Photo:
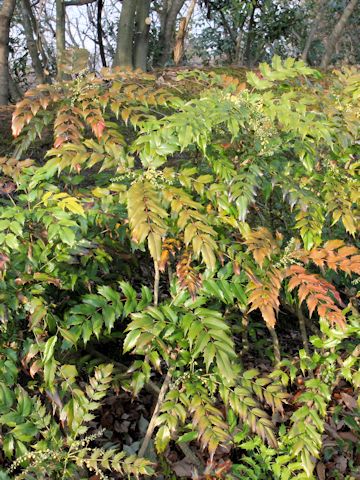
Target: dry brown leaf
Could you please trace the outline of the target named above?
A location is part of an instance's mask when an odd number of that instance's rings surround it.
[[[339,432],[339,437],[340,437],[344,440],[350,441],[356,444],[359,442],[359,437],[352,432],[350,431],[346,432]]]
[[[195,469],[195,465],[192,463],[188,462],[188,460],[184,459],[172,464],[172,469],[175,474],[179,477],[191,478],[194,473]]]
[[[326,480],[326,469],[324,464],[320,461],[319,461],[316,466],[316,471],[318,478],[318,480]]]
[[[344,392],[341,392],[341,397],[346,406],[351,410],[355,410],[357,407],[357,403],[356,399],[352,396]]]

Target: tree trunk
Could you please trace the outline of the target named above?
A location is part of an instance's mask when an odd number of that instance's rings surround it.
[[[60,80],[64,79],[63,67],[62,66],[64,60],[65,46],[65,7],[64,0],[56,0],[56,41],[57,63],[57,79]]]
[[[308,59],[308,55],[313,41],[315,37],[316,32],[319,30],[319,25],[321,20],[323,16],[323,7],[325,7],[326,0],[318,0],[316,4],[316,8],[317,12],[312,24],[306,40],[305,44],[301,57],[305,63]]]
[[[251,67],[251,50],[253,35],[253,29],[255,21],[255,11],[257,7],[257,0],[253,5],[251,13],[249,22],[249,26],[245,50],[245,59],[246,63],[249,68]]]
[[[161,27],[159,37],[159,45],[160,53],[159,58],[157,63],[163,67],[169,59],[173,48],[175,35],[176,19],[179,13],[185,2],[185,0],[168,0],[164,2],[162,12],[160,16],[161,23]]]
[[[12,16],[14,11],[16,0],[3,0],[2,7],[0,11],[0,105],[7,105],[9,98],[9,70],[8,65],[9,43],[9,38],[10,24]]]
[[[19,86],[18,85],[14,80],[9,71],[9,88],[10,100],[15,103],[19,101],[23,98],[23,93]]]
[[[150,10],[150,6],[151,0],[137,0],[136,19],[136,23],[134,60],[134,64],[135,68],[139,68],[142,70],[146,71],[147,63],[148,46],[149,42],[150,18],[149,19]]]
[[[21,0],[21,12],[22,22],[24,29],[26,40],[28,50],[31,58],[32,64],[35,74],[36,79],[38,84],[44,83],[45,79],[44,71],[36,41],[34,37],[34,33],[33,26],[31,22],[32,13],[31,9],[31,5],[29,0]]]
[[[240,30],[238,33],[236,40],[235,57],[235,65],[237,66],[241,66],[242,62],[241,48],[241,44],[243,35],[243,30]]]
[[[229,63],[233,63],[234,61],[236,64],[237,44],[238,37],[236,33],[236,32],[229,23],[222,9],[219,9],[219,14],[221,18],[221,23],[224,29],[224,34],[227,33],[229,38],[234,46],[233,49],[229,49],[228,55]],[[235,54],[232,54],[234,50]]]
[[[244,27],[247,20],[248,15],[249,14],[245,13],[238,27],[238,33],[236,38],[235,59],[235,64],[240,67],[243,63],[243,57],[244,53],[242,52],[241,45],[243,39],[244,31]]]
[[[103,67],[107,67],[106,61],[104,45],[103,39],[102,18],[102,13],[104,2],[104,0],[98,0],[97,7],[97,34],[99,46],[100,55]]]
[[[113,66],[120,66],[133,67],[133,43],[134,37],[135,15],[137,1],[133,0],[123,0],[118,29],[116,50],[114,59]]]
[[[350,1],[345,8],[340,18],[327,40],[326,49],[321,62],[321,67],[325,68],[329,65],[336,45],[350,17],[354,11],[358,3],[358,0],[350,0]]]
[[[184,44],[186,32],[186,18],[184,17],[180,19],[178,30],[176,34],[175,40],[175,44],[173,54],[173,59],[176,67],[177,66],[178,66],[183,56],[184,50]]]
[[[181,19],[178,31],[176,35],[176,38],[174,50],[174,62],[176,66],[180,63],[183,57],[184,53],[185,38],[186,38],[188,26],[194,11],[196,4],[197,0],[192,0],[188,11],[186,17]]]

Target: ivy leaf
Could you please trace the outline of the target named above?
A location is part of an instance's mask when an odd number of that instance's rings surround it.
[[[37,428],[33,423],[29,422],[25,422],[25,423],[18,425],[14,428],[12,429],[11,433],[16,439],[24,442],[28,442],[32,440],[38,432]]]
[[[160,261],[162,249],[161,248],[161,236],[158,234],[151,232],[148,237],[148,243],[150,254],[153,259],[156,263]]]
[[[109,305],[107,305],[102,309],[102,313],[104,320],[105,325],[107,329],[107,332],[110,333],[113,328],[116,318],[114,308]]]
[[[168,427],[166,425],[162,425],[159,429],[156,435],[155,440],[155,444],[156,450],[160,453],[164,452],[166,449],[170,441],[171,437],[170,431]]]
[[[62,337],[73,345],[77,345],[76,344],[78,340],[78,335],[76,335],[71,331],[72,330],[59,328],[59,332],[61,333]]]
[[[309,452],[306,448],[303,448],[301,452],[301,461],[304,469],[306,473],[308,478],[311,478],[314,468],[315,465],[314,464],[311,458],[311,456]]]
[[[247,78],[247,82],[252,86],[259,90],[264,90],[272,87],[273,83],[269,81],[264,79],[260,79],[254,72],[247,72],[246,76]]]
[[[192,432],[188,432],[182,435],[177,439],[177,443],[187,443],[196,440],[198,436],[198,432],[194,431],[190,431]]]
[[[137,340],[141,334],[141,330],[137,329],[129,332],[126,337],[124,341],[123,348],[123,352],[125,353],[132,350],[135,347]]]
[[[73,230],[68,227],[61,227],[61,229],[59,229],[59,234],[62,241],[70,246],[73,246],[75,242],[75,234]]]
[[[58,338],[55,334],[55,336],[49,338],[46,343],[45,346],[43,356],[43,362],[46,363],[50,361],[53,357],[54,351],[55,346],[58,339]]]
[[[15,250],[19,248],[19,243],[17,239],[14,234],[10,233],[5,236],[5,241],[6,245],[10,247],[11,249],[15,249]]]
[[[7,458],[11,458],[13,456],[14,448],[14,438],[9,432],[8,434],[4,436],[3,444],[3,448],[5,455]],[[7,477],[8,480],[10,480],[10,477]],[[4,477],[4,480],[6,480],[6,477]],[[1,476],[0,478],[1,480]]]
[[[74,197],[70,197],[66,199],[66,206],[69,211],[73,213],[78,214],[82,216],[85,216],[85,214],[84,210],[82,206],[77,199],[73,198]]]

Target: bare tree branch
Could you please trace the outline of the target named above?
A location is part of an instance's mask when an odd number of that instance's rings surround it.
[[[314,39],[324,12],[323,7],[325,7],[326,0],[318,0],[316,7],[317,13],[314,20],[313,21],[311,28],[307,37],[303,52],[302,53],[301,57],[303,61],[307,61],[310,48]]]
[[[37,43],[35,37],[34,26],[34,22],[32,22],[32,9],[29,0],[21,0],[21,6],[22,22],[24,29],[28,50],[30,55],[33,68],[35,73],[36,79],[38,83],[43,83],[45,80],[44,69],[40,58],[40,54]]]
[[[68,0],[64,2],[65,6],[65,7],[72,6],[80,6],[85,5],[96,2],[98,0]]]

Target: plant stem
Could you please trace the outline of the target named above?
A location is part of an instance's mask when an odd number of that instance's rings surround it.
[[[298,318],[300,330],[301,335],[304,348],[305,351],[308,356],[310,355],[310,351],[309,346],[307,333],[306,328],[306,322],[305,317],[302,311],[301,305],[298,305],[296,309],[296,314]]]
[[[169,286],[171,286],[173,276],[173,272],[170,264],[168,264],[168,276]]]
[[[163,403],[170,384],[174,367],[169,367],[168,371],[162,386],[160,390],[156,405],[154,410],[150,421],[142,444],[138,454],[139,457],[143,457],[146,452],[154,430],[156,425],[156,422],[160,412],[161,407]]]
[[[314,335],[319,336],[321,335],[321,331],[319,330],[311,319],[305,316],[303,312],[302,312],[307,329],[311,331]],[[295,308],[291,305],[287,303],[286,302],[282,297],[281,301],[282,307],[290,313],[295,316],[297,316],[297,309]]]
[[[305,317],[305,324],[308,330],[309,330],[315,335],[320,337],[321,336],[321,332],[319,328],[314,324],[312,320],[307,317]]]
[[[154,306],[156,306],[158,305],[159,293],[159,288],[160,274],[158,261],[154,261],[154,268],[155,272],[154,279]]]
[[[278,337],[274,327],[268,327],[268,329],[272,338],[273,345],[273,349],[275,362],[276,365],[281,362],[280,346]]]
[[[245,311],[242,316],[242,349],[241,353],[242,355],[248,352],[249,350],[248,328],[248,323],[249,323],[248,319],[248,315],[247,311]]]

